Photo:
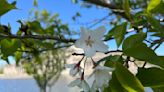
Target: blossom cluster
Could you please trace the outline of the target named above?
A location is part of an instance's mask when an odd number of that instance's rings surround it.
[[[77,63],[72,64],[68,64],[67,63],[66,68],[70,68],[70,75],[74,77],[74,76],[79,75],[80,75],[80,77],[71,82],[68,86],[71,87],[77,86],[83,90],[85,92],[95,92],[99,90],[99,91],[103,91],[104,87],[108,86],[108,83],[111,78],[111,76],[110,72],[111,72],[115,69],[108,67],[107,67],[100,65],[96,64],[92,59],[93,63],[93,71],[89,77],[94,77],[94,80],[91,87],[89,85],[84,77],[85,71],[85,64],[83,69],[80,65],[85,56],[86,58],[86,60],[84,60],[84,65],[87,59],[88,58],[92,58],[92,56],[94,56],[97,51],[102,52],[104,52],[103,53],[108,51],[108,47],[102,40],[103,37],[105,32],[105,28],[104,27],[100,27],[95,30],[88,30],[84,28],[81,28],[81,34],[80,39],[75,42],[75,46],[84,50],[84,55],[82,59]]]

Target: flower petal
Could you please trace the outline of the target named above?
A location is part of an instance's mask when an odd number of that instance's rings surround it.
[[[71,76],[75,76],[78,72],[78,69],[76,68],[71,68],[70,73]]]
[[[89,92],[90,90],[90,88],[88,84],[84,79],[82,82],[82,87],[84,92]]]
[[[80,32],[81,30],[81,36],[80,37],[81,39],[85,39],[88,38],[89,34],[90,36],[90,31],[89,31],[83,27],[82,26]]]
[[[109,80],[112,78],[110,74],[109,75],[109,70],[112,71],[113,71],[113,68],[110,68],[98,65],[95,69],[95,78],[96,84],[98,88],[103,88],[103,87],[108,85]]]
[[[99,88],[103,86],[104,82],[104,77],[101,72],[102,71],[96,71],[95,75],[95,79],[97,87]]]
[[[85,47],[85,43],[84,39],[81,39],[81,38],[75,42],[75,47],[80,48],[81,48]]]
[[[105,33],[105,28],[106,27],[103,26],[99,27],[91,33],[91,36],[96,40],[102,40],[103,37]]]
[[[86,57],[91,57],[95,55],[96,53],[96,52],[95,48],[87,46],[88,47],[84,48],[84,52]]]
[[[95,71],[96,70],[92,71],[92,72],[88,77],[88,79],[92,77],[93,75],[94,77]]]
[[[65,64],[66,69],[67,68],[71,68],[75,66],[75,64]]]
[[[91,92],[96,92],[98,88],[97,89],[96,82],[94,79],[91,89]]]
[[[73,87],[78,85],[81,84],[81,80],[79,79],[77,79],[73,81],[69,84],[68,83],[68,87]]]
[[[102,66],[99,65],[95,68],[98,70],[100,70],[104,71],[109,72],[114,70],[114,68],[106,67],[107,66]]]
[[[108,46],[102,41],[96,41],[93,46],[95,46],[93,47],[97,50],[95,51],[106,52],[108,51]]]

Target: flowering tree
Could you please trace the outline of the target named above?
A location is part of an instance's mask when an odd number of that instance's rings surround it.
[[[72,87],[77,86],[85,92],[97,92],[95,91],[104,92],[144,92],[144,87],[151,87],[154,92],[164,92],[164,56],[157,55],[155,51],[161,46],[164,41],[164,27],[163,23],[164,5],[164,0],[146,0],[148,1],[140,0],[81,0],[71,0],[76,4],[83,3],[81,4],[84,8],[88,8],[96,6],[99,9],[109,9],[109,15],[101,19],[93,25],[91,27],[95,26],[96,24],[101,23],[109,17],[112,17],[117,20],[109,21],[113,29],[107,30],[105,26],[101,26],[96,29],[86,28],[81,27],[81,34],[79,39],[73,39],[73,31],[70,31],[68,26],[60,21],[55,15],[51,16],[45,11],[42,12],[43,16],[34,18],[31,20],[23,23],[19,19],[21,26],[17,32],[17,34],[12,34],[10,31],[12,30],[9,25],[0,25],[0,38],[1,58],[7,61],[7,56],[14,56],[18,64],[21,59],[28,57],[32,57],[36,56],[41,53],[45,52],[49,50],[65,48],[74,45],[78,48],[83,49],[84,53],[74,53],[71,55],[79,55],[83,58],[77,63],[66,65],[67,68],[71,68],[70,73],[71,76],[78,76],[78,78],[71,82],[68,86]],[[91,58],[92,61],[93,73],[90,75],[94,77],[94,80],[91,87],[87,82],[85,76],[85,64],[88,58]],[[13,9],[16,9],[16,1],[10,4],[5,0],[0,0],[0,7],[4,7],[0,9],[0,16],[4,16],[7,12]],[[92,56],[94,56],[96,52],[100,52],[108,55],[102,58],[98,61],[93,60]],[[112,50],[108,49],[109,44],[104,43],[112,40],[115,40],[117,45],[116,50]],[[130,63],[133,63],[137,68],[137,73],[135,74],[129,71]],[[44,27],[40,25],[46,21],[48,24]],[[108,53],[114,53],[117,52],[121,54],[115,55],[111,55]],[[34,5],[38,6],[35,0]],[[78,12],[76,16],[81,16]],[[85,62],[84,63],[83,67],[81,62]],[[72,18],[76,21],[76,17]],[[137,63],[141,61],[141,64]],[[35,14],[38,15],[37,11]]]

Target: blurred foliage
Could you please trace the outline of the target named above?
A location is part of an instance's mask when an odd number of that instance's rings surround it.
[[[66,61],[67,55],[66,57],[64,49],[58,49],[56,50],[50,51],[42,53],[33,57],[26,59],[24,59],[22,60],[23,66],[28,74],[32,75],[36,81],[38,85],[41,89],[41,90],[45,90],[42,92],[45,92],[46,88],[49,87],[53,86],[55,82],[56,82],[60,75],[62,70],[64,69],[64,66]]]
[[[4,69],[0,68],[0,74],[3,74],[3,70]]]

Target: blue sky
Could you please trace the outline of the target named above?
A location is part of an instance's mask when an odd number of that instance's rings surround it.
[[[59,18],[65,23],[68,23],[71,29],[79,31],[80,26],[83,26],[88,27],[92,25],[93,24],[83,25],[89,23],[93,21],[95,21],[95,19],[100,19],[108,14],[108,10],[102,9],[98,9],[94,7],[92,8],[83,8],[78,4],[72,4],[71,0],[38,0],[39,9],[42,10],[46,9],[48,11],[53,14],[53,13],[57,13],[59,14]],[[11,11],[1,17],[1,24],[6,24],[10,23],[10,24],[12,28],[12,32],[15,33],[18,29],[20,25],[16,21],[20,19],[21,20],[27,20],[29,12],[32,9],[33,5],[33,0],[16,0],[17,2],[16,6],[17,6],[18,9],[14,10]],[[78,18],[78,22],[79,20],[81,25],[79,25],[79,23],[72,21],[72,16],[73,16],[77,13],[75,12],[80,12],[82,16],[83,17]],[[160,48],[156,50],[157,54],[164,55],[164,43]],[[108,42],[110,49],[117,49],[116,46],[115,41],[112,41]],[[108,24],[108,26],[104,23],[102,23],[97,26],[99,26],[103,25],[107,26],[108,30],[111,28]],[[7,0],[10,2],[15,1],[13,0]],[[5,63],[0,61],[0,65],[2,63]],[[109,18],[112,19],[114,19],[114,17]],[[13,59],[11,58],[10,60],[12,61]]]

